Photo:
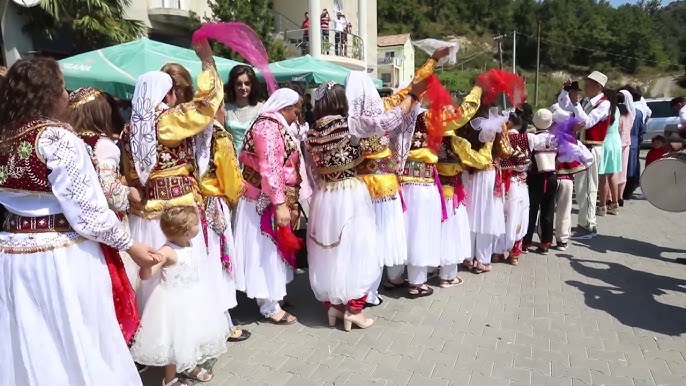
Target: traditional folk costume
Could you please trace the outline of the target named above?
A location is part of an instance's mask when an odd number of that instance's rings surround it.
[[[154,247],[160,247],[167,242],[159,226],[159,217],[165,209],[178,206],[190,206],[203,207],[203,201],[194,175],[196,171],[194,137],[205,130],[212,123],[223,98],[223,89],[221,81],[212,63],[203,63],[203,71],[198,77],[198,89],[192,101],[171,108],[162,101],[172,86],[171,76],[163,72],[155,71],[144,74],[139,77],[133,99],[133,112],[130,126],[125,129],[124,139],[126,156],[124,160],[125,175],[130,186],[138,187],[143,193],[143,202],[139,205],[131,205],[130,226],[133,237]],[[217,304],[224,313],[232,304],[233,291],[223,276],[222,263],[218,256],[208,256],[205,232],[206,225],[202,210],[200,216],[203,228],[192,242],[197,256],[205,256],[207,261],[201,275],[209,282],[217,297]],[[142,283],[138,295],[140,308],[144,306],[147,298],[159,279],[160,274]]]
[[[603,153],[602,145],[607,133],[610,123],[610,102],[602,92],[591,99],[587,99],[582,103],[572,105],[567,91],[562,90],[558,98],[559,105],[565,110],[572,112],[584,125],[584,129],[581,133],[581,142],[590,149],[595,161],[589,168],[576,174],[574,178],[577,201],[579,205],[578,227],[584,232],[594,234],[596,230],[596,203],[598,196],[599,166],[602,162]],[[588,78],[604,86],[607,80],[606,76],[594,70]]]
[[[367,186],[373,203],[379,241],[376,246],[380,249],[381,264],[388,267],[399,266],[404,266],[407,260],[407,240],[402,200],[399,193],[399,186],[396,161],[392,154],[388,135],[360,139],[360,146],[364,159],[357,168],[359,177]],[[388,111],[399,105],[410,94],[411,86],[405,87],[390,97],[383,98],[383,104],[377,103],[372,106],[367,111],[363,111],[363,106],[367,100],[361,87],[347,82],[346,91],[351,109],[350,115],[355,116],[367,115],[372,116],[380,115],[384,110]],[[436,60],[430,59],[415,73],[415,79],[421,80],[431,75],[436,64]],[[378,289],[381,279],[381,274],[370,290],[367,302],[371,304],[379,304]]]
[[[39,119],[14,128],[3,130],[0,142],[0,200],[7,212],[0,238],[0,328],[3,332],[4,347],[0,352],[0,385],[68,385],[72,386],[109,385],[142,385],[141,381],[120,332],[113,303],[113,290],[104,255],[109,249],[126,250],[134,244],[130,235],[121,229],[119,219],[110,209],[98,182],[98,177],[84,143],[69,125],[53,121]]]
[[[469,122],[479,110],[482,90],[478,87],[474,87],[459,106],[459,118],[446,123],[447,132],[443,138],[438,155],[437,171],[441,184],[447,212],[447,218],[441,223],[441,253],[440,276],[442,286],[449,286],[461,283],[457,277],[458,265],[472,256],[472,246],[469,231],[469,221],[466,204],[466,193],[462,179],[463,171],[470,165],[477,165],[479,154],[473,151],[469,142],[457,137],[454,131]]]
[[[367,293],[380,274],[382,262],[376,240],[377,228],[374,219],[374,210],[368,189],[358,176],[358,165],[364,160],[359,147],[355,145],[358,139],[375,135],[382,135],[400,126],[402,122],[401,108],[395,108],[390,111],[373,116],[327,116],[319,119],[314,128],[309,129],[306,145],[318,182],[311,200],[307,242],[310,284],[317,299],[340,309],[345,307],[348,312],[357,313],[364,307]],[[372,106],[381,107],[381,100],[369,77],[364,72],[352,72],[348,84],[362,84],[366,98],[360,111],[364,114]],[[326,83],[317,90],[315,100],[321,99],[334,84]]]
[[[231,208],[235,207],[243,190],[243,182],[231,135],[223,128],[221,123],[215,120],[212,125],[196,138],[196,157],[199,175],[199,187],[204,200],[207,223],[207,237],[208,251],[210,258],[219,259],[222,263],[223,270],[222,274],[229,291],[228,296],[228,310],[237,306],[233,261],[236,252],[232,226],[232,213]],[[235,329],[228,311],[226,314],[230,329]]]
[[[274,225],[275,206],[284,203],[293,211],[298,209],[299,185],[301,181],[299,170],[300,154],[298,150],[298,143],[289,132],[289,125],[279,111],[298,102],[300,97],[295,91],[288,89],[278,89],[264,104],[261,113],[247,132],[239,159],[244,166],[242,174],[245,184],[245,191],[237,205],[235,230],[236,252],[233,267],[236,288],[257,301],[262,315],[269,318],[282,311],[279,302],[286,296],[286,286],[293,278],[295,266],[295,255],[284,254],[277,244],[277,231]]]

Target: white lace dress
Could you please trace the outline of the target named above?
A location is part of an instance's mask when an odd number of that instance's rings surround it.
[[[153,366],[163,366],[175,363],[178,372],[189,370],[209,359],[217,357],[226,351],[226,338],[230,332],[224,315],[215,304],[212,292],[206,282],[200,280],[201,260],[193,254],[193,247],[180,247],[167,243],[177,253],[177,264],[162,269],[160,281],[152,291],[143,311],[141,319],[141,327],[135,337],[131,350],[132,356],[137,363]]]

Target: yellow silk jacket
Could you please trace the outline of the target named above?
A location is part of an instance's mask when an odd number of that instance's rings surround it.
[[[395,197],[399,189],[399,184],[396,169],[396,173],[378,173],[374,174],[370,173],[359,174],[359,178],[363,180],[368,188],[370,194],[373,199],[377,200],[391,197]],[[393,162],[392,157],[392,153],[387,143],[382,143],[383,139],[380,137],[373,137],[361,140],[360,144],[364,152],[365,163]],[[403,100],[407,97],[412,88],[411,84],[388,97],[383,98],[384,108],[388,111],[401,104]],[[420,81],[427,78],[432,74],[437,63],[434,59],[430,58],[415,72],[415,79]]]
[[[234,147],[232,135],[223,128],[222,124],[215,120],[213,124],[214,128],[213,136],[211,145],[210,164],[206,172],[201,176],[199,186],[201,194],[205,197],[212,196],[224,197],[233,208],[237,203],[244,189],[243,181],[238,159]]]
[[[197,78],[197,90],[192,101],[180,104],[172,108],[156,112],[157,138],[157,163],[150,175],[146,186],[140,186],[128,145],[125,149],[124,166],[124,174],[130,186],[138,186],[144,190],[145,194],[143,203],[138,205],[131,204],[132,212],[145,218],[157,218],[168,207],[202,205],[202,200],[194,175],[196,168],[194,157],[194,149],[191,138],[204,130],[214,121],[214,117],[224,98],[223,84],[214,67],[204,64],[202,73]],[[183,186],[184,194],[168,199],[148,197],[150,183],[156,181],[164,185],[171,185],[178,182],[180,178],[191,179],[192,187]],[[183,162],[165,162],[169,159]]]

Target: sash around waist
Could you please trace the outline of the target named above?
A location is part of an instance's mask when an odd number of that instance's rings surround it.
[[[32,217],[18,215],[7,211],[2,226],[3,230],[12,233],[37,233],[60,232],[72,232],[74,231],[64,215],[60,213],[61,214]]]

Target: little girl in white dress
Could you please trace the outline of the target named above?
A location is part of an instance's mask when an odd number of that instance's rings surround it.
[[[160,218],[160,226],[168,241],[159,251],[164,259],[152,268],[140,270],[141,279],[145,280],[161,269],[161,280],[153,290],[142,314],[141,327],[135,337],[131,350],[132,356],[136,362],[144,365],[165,367],[163,386],[185,386],[177,377],[177,373],[202,382],[210,381],[213,376],[210,372],[197,365],[226,352],[226,338],[229,333],[224,314],[210,302],[212,298],[211,289],[200,280],[200,271],[202,266],[197,258],[193,256],[191,241],[200,231],[199,219],[194,207],[174,207],[165,211]],[[178,312],[185,309],[193,312]]]

